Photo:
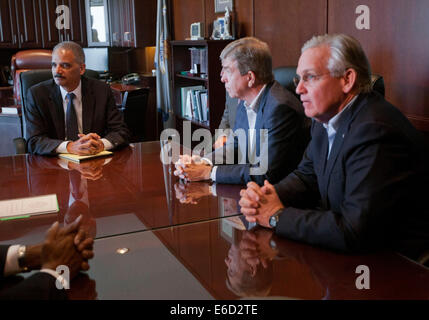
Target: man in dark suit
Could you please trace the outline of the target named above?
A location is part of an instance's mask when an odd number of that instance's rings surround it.
[[[275,186],[267,182],[262,188],[251,182],[246,190],[242,190],[240,204],[248,220],[276,230],[276,234],[307,243],[345,251],[355,251],[385,248],[393,248],[414,257],[429,247],[429,219],[427,206],[423,202],[428,184],[427,153],[420,135],[399,110],[386,101],[382,96],[370,90],[370,67],[366,56],[358,41],[346,35],[326,35],[313,38],[304,45],[297,69],[297,92],[301,97],[306,115],[314,119],[311,130],[312,139],[298,168]]]
[[[112,92],[109,86],[100,81],[84,77],[85,67],[85,57],[82,48],[74,42],[62,42],[54,48],[52,56],[52,68],[53,80],[45,81],[30,88],[28,92],[28,102],[26,106],[27,143],[29,152],[37,154],[50,155],[58,153],[72,153],[82,155],[96,154],[101,151],[115,148],[128,144],[129,132],[119,111],[116,106]]]
[[[176,169],[175,174],[190,181],[211,180],[220,183],[241,184],[252,181],[262,184],[265,179],[276,182],[293,170],[301,158],[306,144],[304,118],[302,107],[297,98],[273,79],[271,54],[267,44],[255,38],[250,37],[236,40],[225,47],[220,56],[222,63],[221,81],[225,83],[225,87],[230,97],[240,99],[235,119],[234,130],[235,137],[229,138],[224,149],[217,149],[202,162],[190,161],[189,157],[184,157],[176,163]],[[228,158],[228,155],[236,155],[236,159]]]
[[[48,231],[44,242],[40,244],[31,246],[13,245],[14,246],[0,245],[0,283],[4,282],[0,290],[0,299],[14,300],[17,299],[65,299],[67,296],[64,290],[59,290],[56,283],[58,281],[62,284],[63,288],[69,287],[69,283],[66,283],[67,279],[61,275],[57,273],[57,266],[64,265],[69,268],[69,280],[73,279],[80,271],[89,269],[88,259],[93,258],[93,239],[88,237],[85,232],[81,227],[82,217],[79,217],[76,221],[66,227],[60,228],[57,221]],[[4,288],[4,283],[8,276],[21,272],[25,272],[40,269],[40,271],[15,285]]]

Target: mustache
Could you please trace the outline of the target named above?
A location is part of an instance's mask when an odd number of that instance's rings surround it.
[[[54,77],[57,78],[64,78],[64,77],[58,74],[55,74]]]

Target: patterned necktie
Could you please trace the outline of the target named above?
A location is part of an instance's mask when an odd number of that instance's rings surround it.
[[[78,140],[78,125],[77,118],[75,110],[73,103],[73,99],[75,98],[75,94],[73,93],[67,93],[66,98],[68,98],[66,117],[66,132],[67,140],[69,140],[73,141]]]

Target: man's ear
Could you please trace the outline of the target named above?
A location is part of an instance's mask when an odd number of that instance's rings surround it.
[[[345,71],[345,72],[342,79],[343,87],[343,92],[346,94],[350,93],[354,88],[357,80],[357,73],[354,69],[350,68]]]
[[[86,69],[86,65],[85,64],[81,64],[80,67],[80,75],[83,75],[84,74]]]
[[[247,75],[248,77],[248,86],[249,88],[253,87],[256,83],[256,76],[254,72],[252,71],[248,71]]]

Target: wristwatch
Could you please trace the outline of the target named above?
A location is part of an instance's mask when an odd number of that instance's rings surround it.
[[[279,217],[283,210],[284,209],[281,209],[279,210],[270,217],[269,221],[269,225],[273,228],[275,228],[276,227],[279,220]]]
[[[18,247],[18,265],[23,272],[29,271],[26,263],[26,246],[22,245]]]

